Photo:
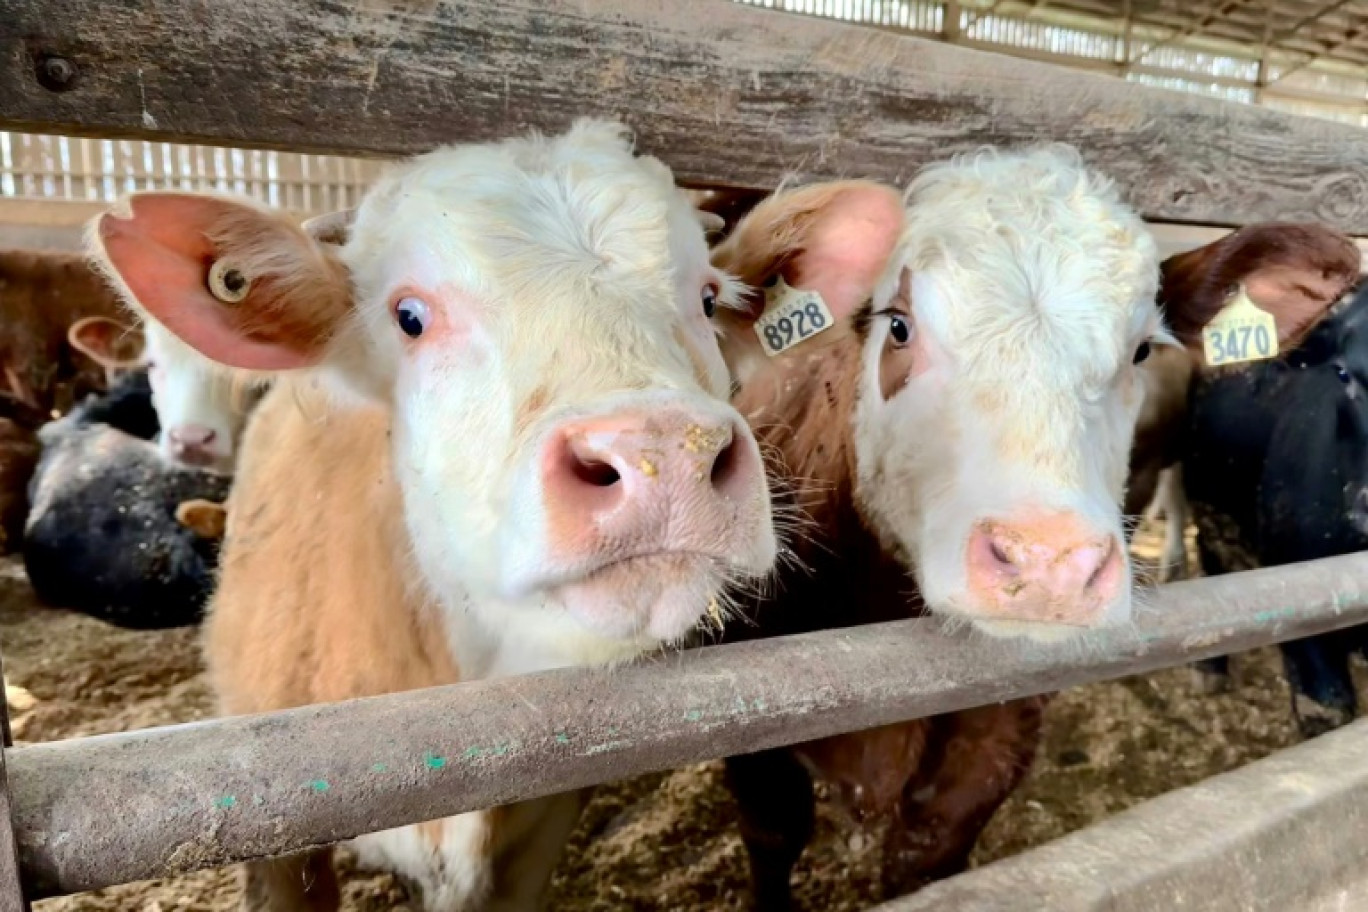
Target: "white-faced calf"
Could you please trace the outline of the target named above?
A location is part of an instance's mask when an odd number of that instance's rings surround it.
[[[750,310],[726,315],[726,349],[742,384],[735,400],[814,524],[797,547],[804,570],[783,573],[775,597],[757,604],[758,628],[731,625],[729,637],[765,636],[911,616],[930,610],[993,634],[1052,639],[1101,624],[1125,622],[1131,614],[1131,573],[1124,549],[1120,509],[1134,424],[1144,395],[1139,365],[1167,336],[1154,301],[1159,267],[1154,241],[1112,188],[1065,149],[984,155],[930,167],[902,194],[874,183],[844,182],[799,188],[764,201],[715,252],[714,262],[767,292],[749,300]],[[1042,700],[1025,700],[729,760],[760,907],[787,908],[791,868],[812,830],[812,772],[832,782],[858,814],[896,814],[884,875],[894,893],[961,867],[983,825],[1021,777],[1035,750]]]
[[[135,194],[124,212],[101,218],[94,232],[98,255],[134,307],[213,361],[239,369],[282,372],[252,417],[240,454],[218,588],[207,627],[209,666],[225,712],[243,713],[577,664],[622,661],[686,636],[725,586],[767,574],[776,554],[767,487],[755,439],[726,398],[730,386],[711,318],[732,296],[732,281],[711,266],[699,218],[659,161],[633,155],[620,127],[588,122],[562,137],[444,148],[398,167],[367,193],[340,247],[321,244],[283,218],[243,202],[177,194]],[[578,796],[561,796],[362,838],[361,859],[415,879],[432,910],[534,907],[577,812]],[[248,896],[277,908],[332,906],[337,894],[329,866],[316,859],[251,865]]]
[[[150,383],[152,400],[159,426],[157,448],[169,464],[227,474],[232,472],[235,453],[251,406],[257,398],[260,379],[231,373],[207,363],[204,358],[155,321],[137,329],[105,317],[90,317],[74,323],[69,338],[72,346],[102,365],[111,386],[117,376],[132,371],[146,371]]]

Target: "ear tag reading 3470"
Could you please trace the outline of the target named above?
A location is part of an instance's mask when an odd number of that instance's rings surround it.
[[[1240,286],[1234,297],[1203,329],[1204,356],[1210,366],[1219,366],[1268,359],[1278,355],[1278,339],[1275,319],[1272,315],[1260,309],[1248,296],[1243,286]]]
[[[765,288],[766,304],[765,311],[755,324],[754,329],[767,355],[773,357],[833,326],[834,320],[821,295],[817,291],[797,289],[787,285],[782,277],[777,277],[773,286]]]

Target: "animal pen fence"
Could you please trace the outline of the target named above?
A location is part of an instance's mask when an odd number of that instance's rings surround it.
[[[1117,179],[1138,209],[1152,220],[1227,226],[1258,220],[1323,220],[1355,234],[1368,234],[1368,145],[1355,127],[1153,88],[874,29],[798,17],[717,0],[587,0],[491,4],[461,0],[373,0],[345,6],[323,0],[153,0],[109,5],[92,0],[0,0],[0,125],[13,130],[374,156],[419,152],[446,140],[491,140],[532,125],[556,131],[580,113],[619,116],[690,185],[767,189],[794,172],[800,180],[859,174],[904,183],[920,163],[980,145],[1064,139]],[[943,636],[930,621],[908,621],[700,650],[610,672],[565,670],[253,716],[14,748],[0,751],[0,911],[20,910],[31,899],[290,852],[368,832],[690,763],[1160,668],[1368,621],[1368,554],[1161,587],[1131,629],[1098,632],[1077,644],[1029,648]],[[1361,889],[1352,852],[1368,828],[1368,794],[1361,769],[1368,729],[1357,724],[1037,850],[939,884],[894,905],[898,909],[1232,909],[1326,908]]]

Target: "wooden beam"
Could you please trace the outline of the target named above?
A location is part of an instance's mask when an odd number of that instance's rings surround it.
[[[1287,38],[1295,35],[1306,26],[1314,23],[1357,0],[1332,0],[1334,1],[1322,7],[1318,10],[1303,17],[1287,28],[1279,31],[1272,39],[1274,45]]]
[[[1323,51],[1307,56],[1302,60],[1282,70],[1278,76],[1268,81],[1270,85],[1281,81],[1292,75],[1305,69],[1321,59],[1325,58],[1346,47],[1353,45],[1357,38],[1368,31],[1368,27],[1360,27],[1349,30],[1342,39],[1326,46]]]
[[[1127,60],[1127,64],[1132,65],[1149,56],[1155,51],[1170,46],[1184,38],[1197,34],[1235,9],[1236,9],[1248,0],[1227,0],[1220,2],[1214,0],[1208,6],[1206,12],[1199,20],[1173,32],[1168,36],[1147,46],[1133,58]]]
[[[1273,33],[1273,21],[1277,8],[1278,0],[1265,0],[1264,18],[1261,39],[1259,47],[1259,56],[1254,95],[1255,104],[1263,104],[1265,92],[1268,83],[1270,44]]]
[[[903,183],[924,163],[987,144],[1007,146],[1051,140],[1071,143],[1117,180],[1131,202],[1152,219],[1230,225],[1261,219],[1317,219],[1357,233],[1368,229],[1368,145],[1353,127],[1125,83],[885,31],[778,13],[721,0],[510,0],[369,0],[360,4],[321,0],[137,0],[5,0],[0,41],[0,124],[23,130],[385,155],[422,151],[444,141],[494,139],[534,126],[554,132],[584,114],[624,117],[645,149],[660,154],[687,184],[766,188],[791,175],[800,180],[858,174]]]

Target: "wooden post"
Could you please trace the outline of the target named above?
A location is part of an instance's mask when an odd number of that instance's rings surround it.
[[[7,699],[0,706],[0,912],[28,912],[29,906],[23,889],[18,848],[14,827],[14,819],[6,763],[6,755],[13,746]],[[0,659],[0,682],[4,682],[3,663]]]
[[[961,35],[961,17],[962,8],[958,0],[947,0],[943,8],[942,35],[944,40],[949,43],[956,43]]]

